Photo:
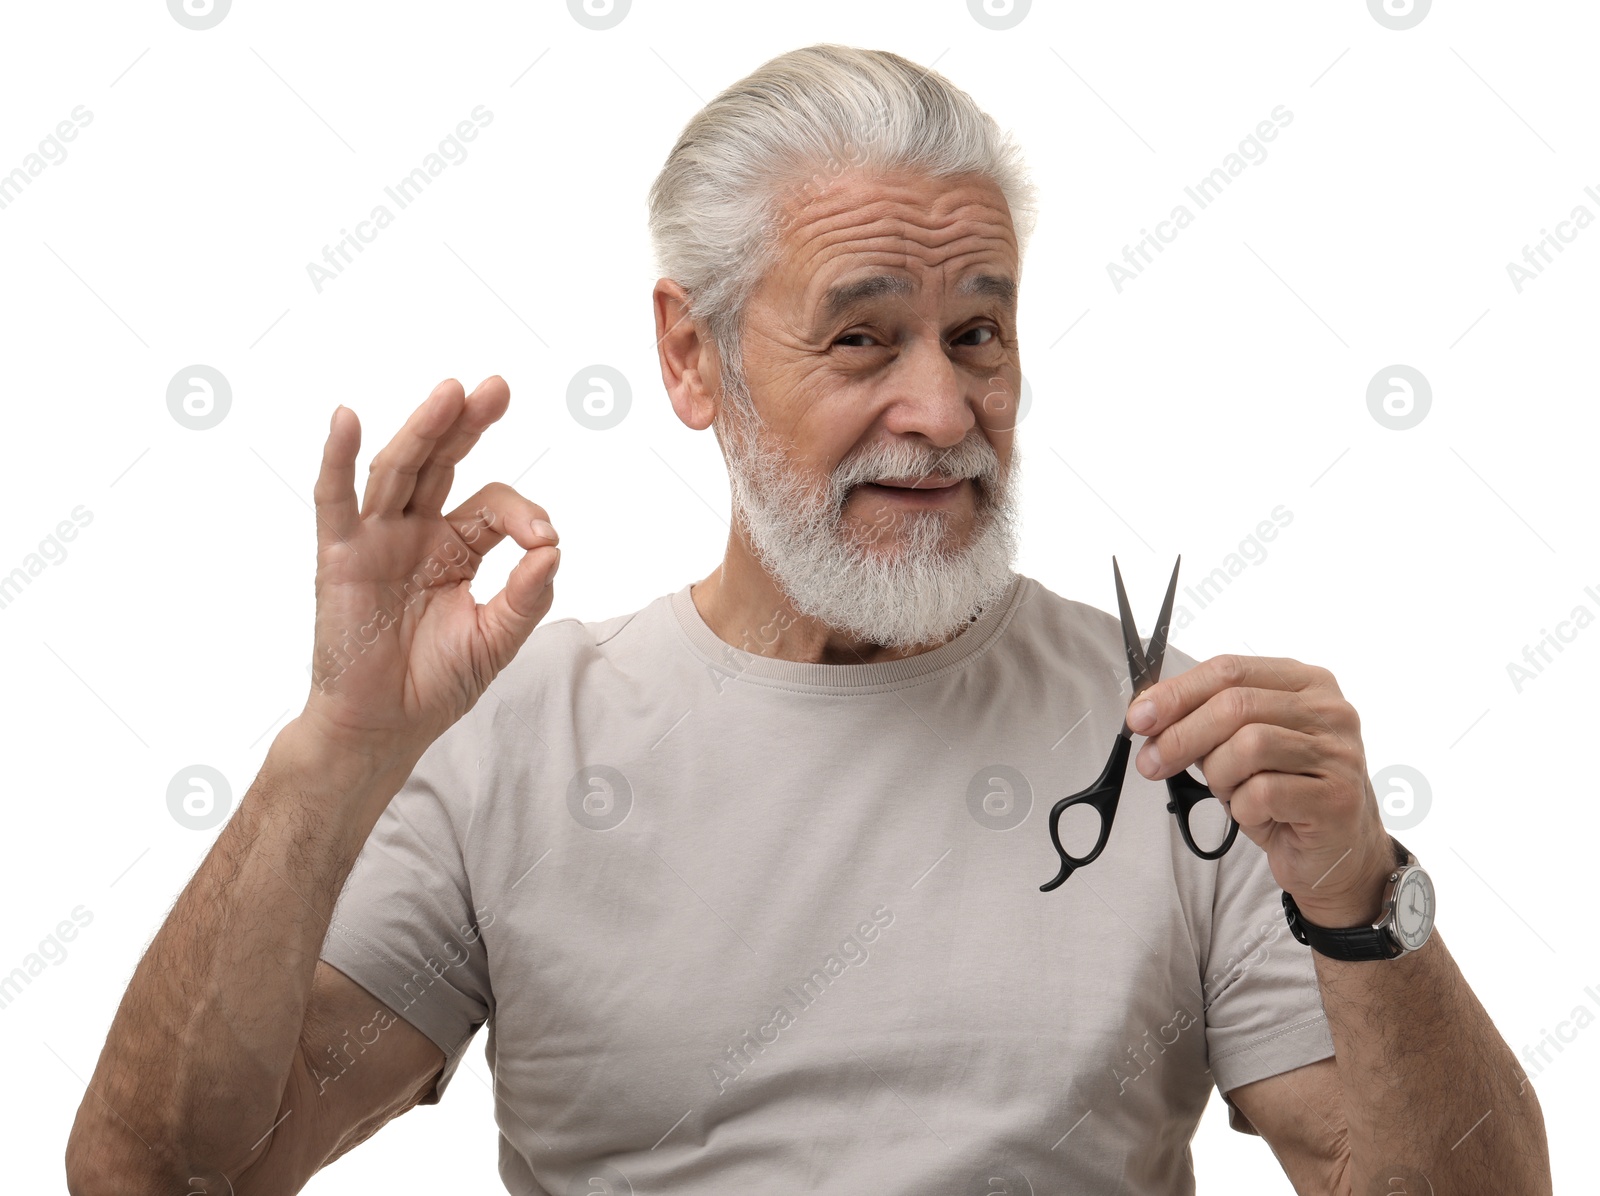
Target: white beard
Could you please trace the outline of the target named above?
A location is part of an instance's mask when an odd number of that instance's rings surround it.
[[[948,641],[1004,595],[1012,581],[1020,521],[1015,482],[1020,462],[1014,445],[1004,472],[993,448],[976,425],[963,442],[942,452],[903,441],[880,443],[840,463],[821,492],[795,474],[789,458],[778,448],[760,443],[761,425],[744,390],[722,405],[717,418],[729,471],[733,511],[761,564],[798,613],[867,643],[900,650]],[[861,483],[934,473],[974,479],[975,520],[965,549],[953,554],[946,546],[954,516],[946,510],[900,511],[885,527],[847,528],[842,509],[853,488]]]

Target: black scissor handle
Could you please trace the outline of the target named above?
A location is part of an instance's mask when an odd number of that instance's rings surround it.
[[[1207,786],[1196,779],[1186,771],[1181,771],[1166,780],[1170,798],[1166,808],[1175,815],[1182,838],[1191,852],[1202,860],[1215,860],[1226,854],[1234,842],[1239,829],[1238,824],[1229,813],[1230,826],[1222,843],[1212,851],[1202,850],[1195,842],[1190,831],[1189,816],[1195,805],[1214,796]]]
[[[1061,870],[1054,879],[1040,887],[1040,891],[1048,892],[1062,884],[1076,868],[1086,866],[1098,857],[1108,841],[1124,778],[1131,745],[1131,739],[1118,735],[1106,766],[1094,784],[1084,791],[1058,800],[1052,808],[1049,820],[1049,830],[1052,843],[1061,860]],[[1062,845],[1059,835],[1059,821],[1065,810],[1080,803],[1092,806],[1100,816],[1101,824],[1099,836],[1093,848],[1085,857],[1075,857],[1068,853]]]

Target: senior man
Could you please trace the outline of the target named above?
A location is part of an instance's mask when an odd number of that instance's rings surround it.
[[[455,466],[509,404],[505,383],[441,384],[375,459],[358,509],[355,413],[335,410],[316,489],[318,544],[315,685],[134,974],[74,1127],[67,1166],[73,1191],[286,1192],[415,1103],[436,1103],[485,1022],[505,1186],[514,1193],[906,1192],[1192,1192],[1189,1142],[1213,1085],[1228,1097],[1232,1126],[1264,1137],[1299,1192],[1548,1192],[1543,1121],[1532,1090],[1436,934],[1394,958],[1336,959],[1290,937],[1282,892],[1314,930],[1358,928],[1377,920],[1397,858],[1366,775],[1356,716],[1327,671],[1287,659],[1182,657],[1127,715],[1147,737],[1106,854],[1055,892],[1041,805],[1090,781],[1128,706],[1117,621],[1016,573],[1017,293],[1033,198],[1013,145],[944,78],[892,54],[822,45],[780,56],[712,101],[682,133],[651,193],[651,223],[664,273],[653,294],[662,378],[681,421],[719,436],[735,509],[724,561],[707,576],[622,617],[545,625],[559,552],[544,509],[499,483],[443,514]],[[1177,838],[1158,781],[1197,763],[1245,833],[1220,861],[1197,860]],[[500,595],[477,607],[467,586],[483,555],[506,536],[525,551]]]

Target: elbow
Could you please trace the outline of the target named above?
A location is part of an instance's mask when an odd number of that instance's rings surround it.
[[[128,1191],[126,1178],[119,1180],[110,1169],[104,1166],[91,1147],[82,1146],[76,1134],[69,1142],[65,1157],[66,1186],[69,1196],[109,1196],[113,1193]]]
[[[130,1167],[117,1165],[100,1145],[75,1132],[69,1139],[65,1157],[66,1187],[70,1196],[129,1196],[134,1193],[156,1190],[159,1185],[142,1178]]]
[[[132,1126],[108,1131],[105,1126],[86,1125],[81,1113],[70,1134],[64,1156],[66,1186],[69,1196],[197,1196],[240,1196],[263,1190],[254,1177],[246,1188],[246,1174],[252,1170],[249,1165],[230,1171],[184,1161],[184,1156],[158,1139],[156,1145],[128,1133]],[[287,1190],[274,1185],[267,1190],[275,1192]]]
[[[90,1153],[68,1150],[65,1161],[67,1190],[70,1196],[169,1196],[190,1192],[194,1196],[227,1196],[226,1189],[203,1186],[206,1181],[202,1179],[179,1178],[172,1173],[157,1173],[131,1164],[107,1161]]]
[[[161,1159],[155,1152],[140,1150],[136,1158],[113,1145],[113,1139],[85,1127],[81,1116],[69,1136],[64,1156],[66,1187],[70,1196],[142,1196],[146,1193],[163,1196],[186,1192],[206,1193],[210,1191],[187,1182],[181,1174],[160,1167]]]
[[[82,1108],[70,1132],[64,1156],[66,1185],[69,1196],[99,1196],[114,1191],[114,1180],[103,1164],[104,1152],[91,1139],[84,1127]]]

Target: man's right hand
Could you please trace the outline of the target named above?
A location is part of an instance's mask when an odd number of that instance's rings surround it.
[[[318,552],[313,677],[310,697],[298,721],[327,745],[408,769],[435,739],[473,707],[495,676],[509,663],[551,606],[559,550],[545,510],[503,483],[490,483],[448,514],[441,513],[457,464],[508,406],[510,389],[501,377],[492,375],[467,396],[454,378],[441,383],[372,462],[362,504],[358,510],[353,481],[361,428],[354,412],[341,406],[334,412],[315,489]],[[507,535],[525,551],[499,594],[480,606],[468,587],[484,555]]]
[[[445,1053],[413,1025],[386,1031],[386,1046],[327,1094],[315,1070],[325,1051],[387,1007],[320,957],[335,907],[363,843],[428,746],[472,707],[549,610],[559,553],[544,510],[501,483],[491,483],[447,515],[441,513],[457,464],[507,408],[510,390],[493,376],[467,397],[454,379],[440,384],[372,462],[364,501],[358,509],[353,479],[361,429],[353,411],[335,410],[315,488],[318,548],[313,686],[302,714],[278,732],[262,768],[142,957],[116,1014],[69,1136],[65,1162],[72,1192],[298,1191],[318,1168],[424,1097],[441,1076]],[[501,593],[479,607],[468,587],[485,553],[508,535],[525,551]]]

